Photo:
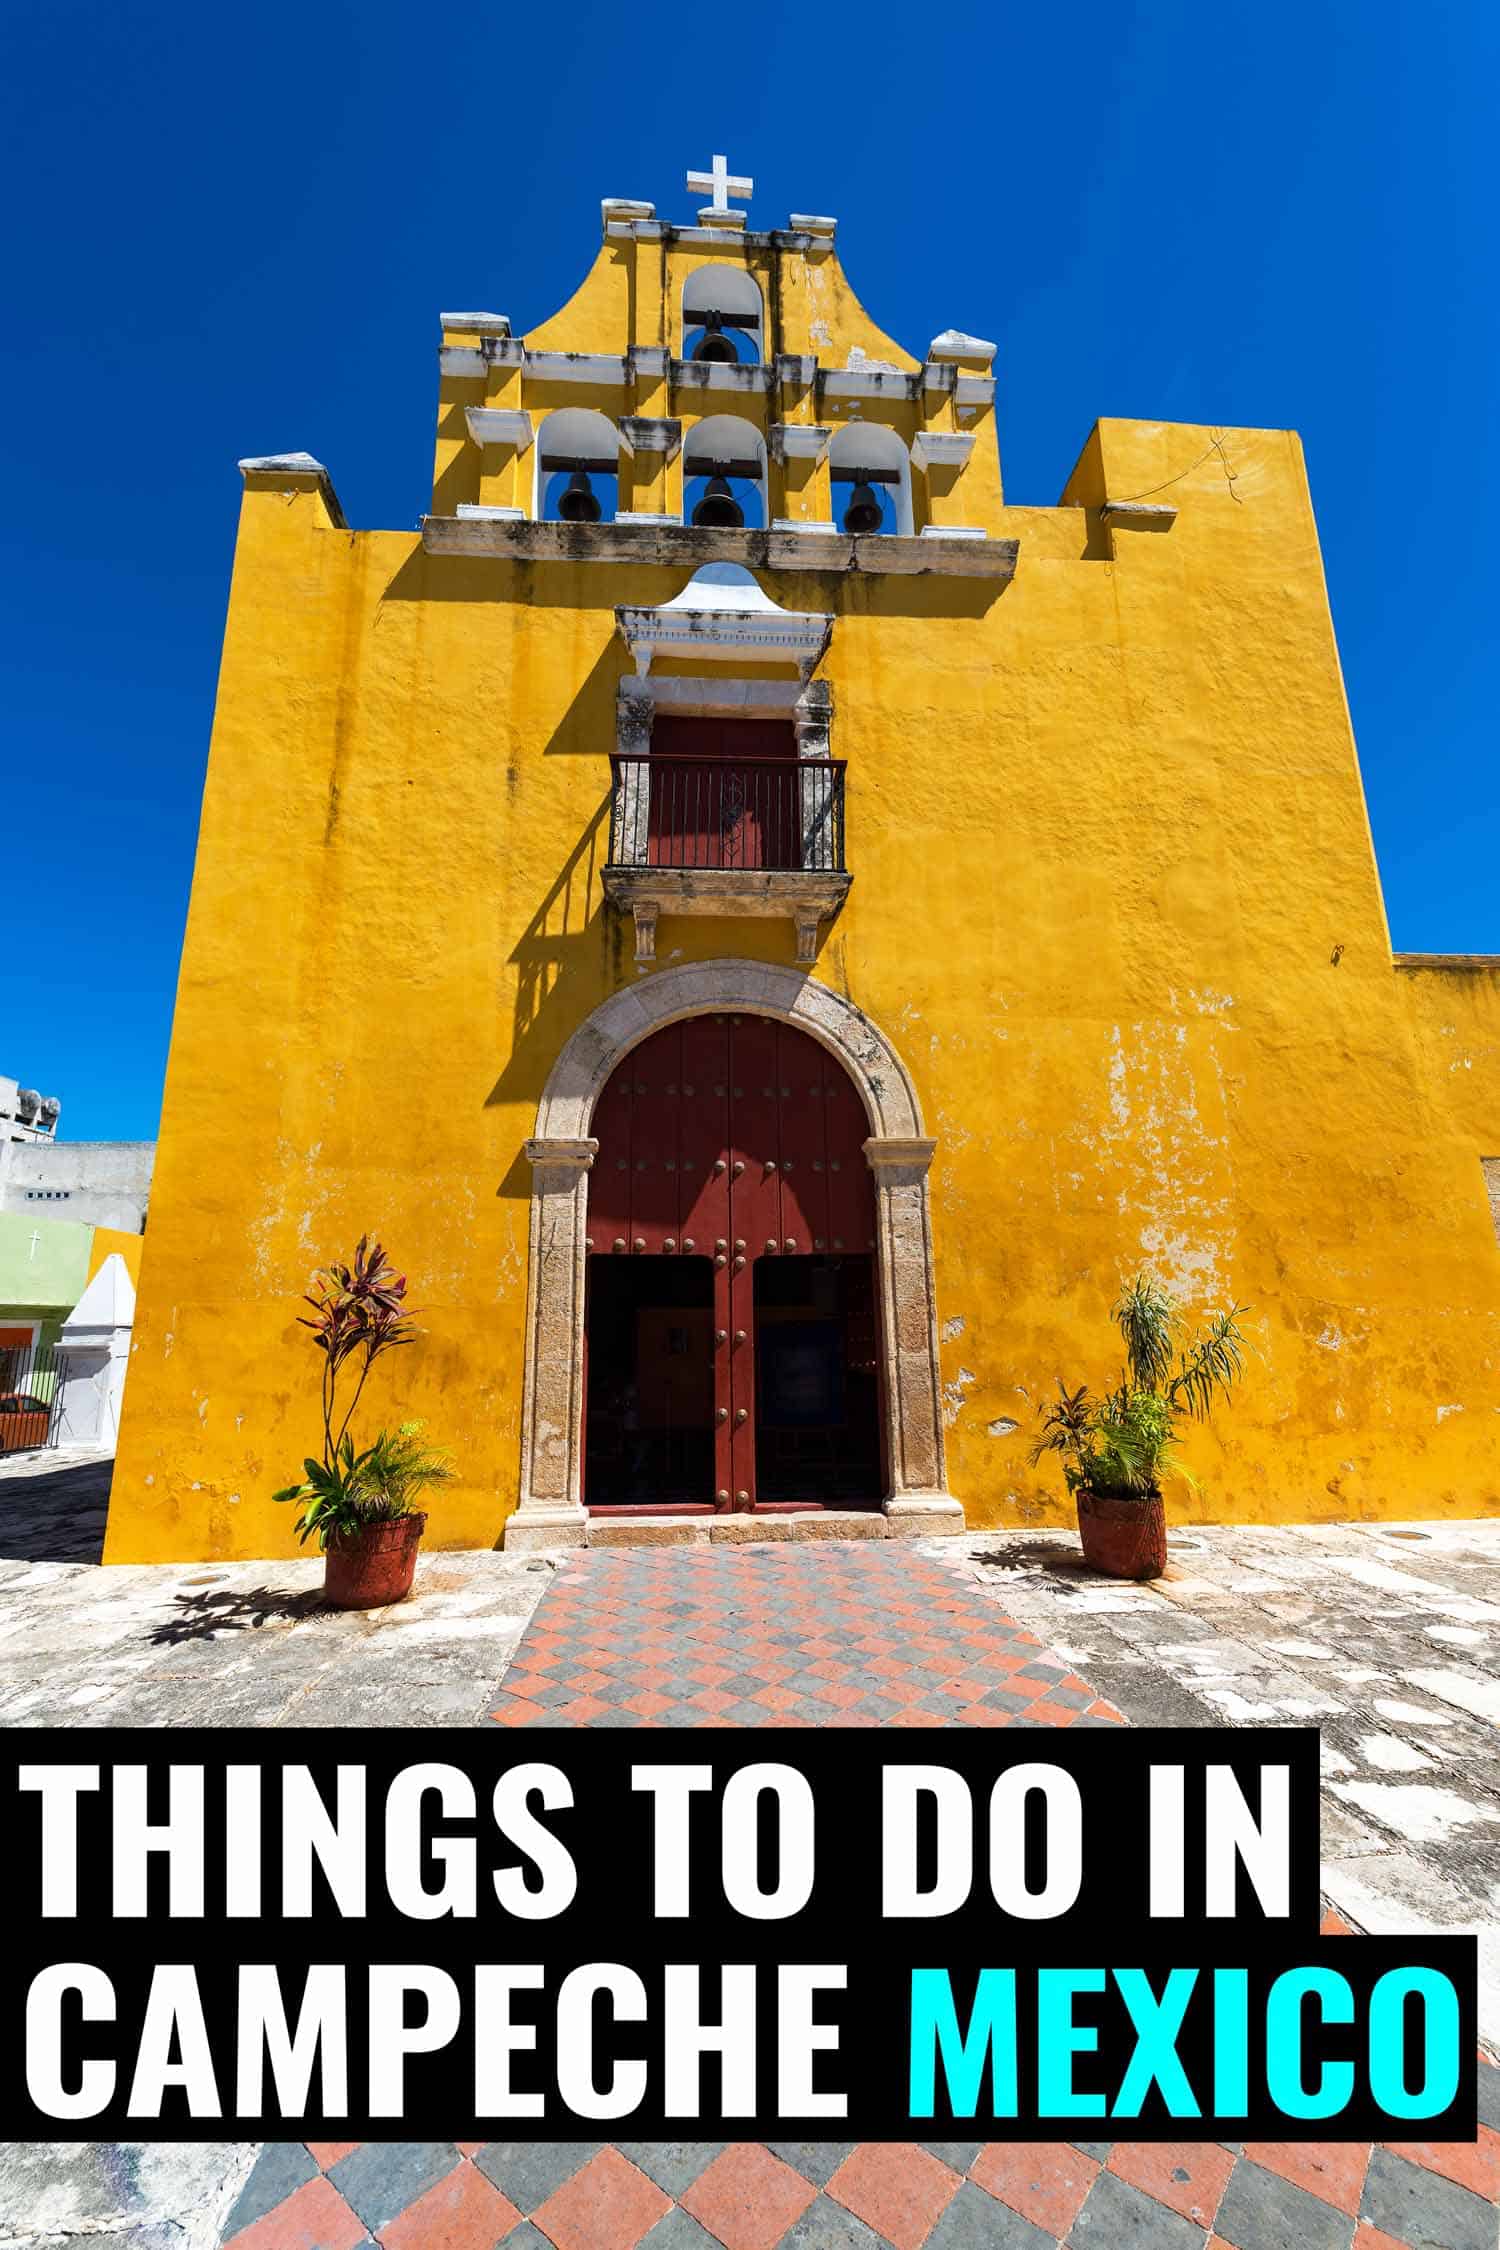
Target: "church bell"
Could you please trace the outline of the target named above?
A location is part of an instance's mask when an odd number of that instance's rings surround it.
[[[723,475],[714,475],[710,480],[703,496],[694,508],[692,522],[695,527],[712,528],[743,528],[744,513]]]
[[[868,482],[860,481],[854,486],[849,503],[843,515],[843,529],[852,536],[880,531],[883,520],[883,514],[878,496]]]
[[[693,352],[694,361],[720,363],[737,361],[737,355],[733,345],[723,331],[721,313],[710,309],[704,316],[704,333]]]
[[[588,472],[575,469],[558,504],[559,520],[576,523],[597,523],[601,518],[601,504],[593,490]]]

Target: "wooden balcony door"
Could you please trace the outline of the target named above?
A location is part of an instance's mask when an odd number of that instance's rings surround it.
[[[658,715],[652,729],[648,865],[792,870],[801,866],[801,804],[796,731],[791,721]]]

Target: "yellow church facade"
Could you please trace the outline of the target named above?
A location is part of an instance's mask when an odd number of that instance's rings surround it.
[[[914,1534],[1065,1520],[1060,1479],[1027,1461],[1039,1406],[1056,1384],[1113,1377],[1109,1307],[1122,1280],[1147,1267],[1194,1309],[1248,1305],[1258,1354],[1168,1509],[1180,1519],[1270,1522],[1484,1513],[1500,1501],[1500,1245],[1500,967],[1391,952],[1300,443],[1292,432],[1100,421],[1053,508],[1005,503],[990,344],[952,329],[916,357],[876,329],[843,278],[832,219],[749,227],[718,164],[694,224],[610,200],[594,265],[565,309],[523,339],[496,313],[444,314],[432,505],[416,533],[349,529],[326,470],[303,454],[243,462],[243,499],[106,1560],[265,1557],[295,1551],[290,1511],[271,1502],[317,1439],[313,1352],[296,1318],[312,1270],[373,1231],[405,1272],[424,1336],[372,1379],[376,1419],[422,1418],[458,1472],[428,1520],[436,1546],[580,1542],[622,1522],[748,1532],[764,1516]]]

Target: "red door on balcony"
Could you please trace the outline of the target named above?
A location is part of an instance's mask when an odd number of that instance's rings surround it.
[[[671,867],[797,869],[802,865],[801,804],[795,729],[790,721],[660,715],[652,725],[648,865]]]
[[[619,1066],[598,1102],[591,1130],[600,1144],[589,1179],[584,1496],[589,1507],[734,1511],[877,1503],[882,1492],[874,1193],[863,1145],[869,1128],[860,1099],[843,1069],[809,1036],[763,1018],[728,1015],[693,1018],[655,1033]]]

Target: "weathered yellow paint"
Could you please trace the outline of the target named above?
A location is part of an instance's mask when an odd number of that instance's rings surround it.
[[[109,1256],[114,1253],[121,1255],[134,1288],[139,1289],[143,1239],[141,1235],[98,1226],[93,1231],[86,1279],[90,1282]]]
[[[975,1525],[1063,1520],[1058,1478],[1025,1461],[1037,1405],[1059,1373],[1098,1382],[1114,1372],[1106,1309],[1122,1276],[1148,1264],[1199,1306],[1236,1298],[1252,1307],[1262,1346],[1242,1399],[1191,1451],[1201,1486],[1171,1496],[1179,1518],[1278,1520],[1471,1513],[1496,1507],[1500,1269],[1477,1160],[1500,1150],[1495,981],[1432,979],[1393,966],[1299,441],[1289,432],[1101,422],[1056,509],[1004,506],[991,414],[961,481],[963,519],[1021,543],[1015,580],[761,573],[773,599],[838,615],[824,669],[836,696],[835,756],[847,758],[850,897],[812,972],[854,998],[906,1057],[938,1145],[932,1203],[952,1489]],[[627,664],[612,610],[677,594],[681,569],[426,556],[414,535],[339,529],[316,478],[274,474],[246,480],[107,1554],[112,1561],[291,1552],[290,1516],[269,1501],[316,1435],[315,1356],[295,1317],[311,1268],[373,1228],[408,1272],[427,1338],[375,1377],[372,1411],[424,1417],[460,1472],[429,1526],[437,1544],[493,1543],[516,1496],[530,1175],[520,1149],[557,1050],[595,1005],[636,978],[630,935],[600,897],[616,685]],[[620,353],[628,341],[680,343],[680,286],[702,251],[612,243],[535,347]],[[779,260],[779,350],[913,362],[867,323],[832,257]],[[662,919],[659,959],[793,959],[789,926]],[[433,509],[480,497],[480,462],[462,418],[496,380],[443,382]],[[1101,505],[1146,494],[1179,510],[1170,532],[1112,529]],[[1471,1048],[1487,1025],[1489,1072],[1454,1073],[1448,1018]],[[765,403],[677,394],[670,412],[740,410],[764,428]],[[908,434],[914,408],[860,405]],[[556,385],[558,405],[600,404],[582,385]]]

